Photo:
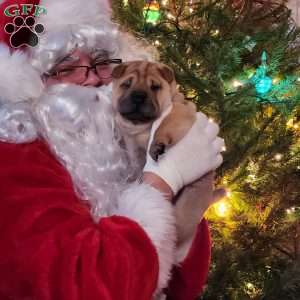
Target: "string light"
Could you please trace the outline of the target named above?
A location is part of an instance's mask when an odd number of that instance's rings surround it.
[[[231,192],[228,188],[226,191],[226,196],[229,197],[233,194]]]
[[[254,76],[255,72],[253,71],[251,72],[249,72],[248,77],[249,79]]]
[[[273,84],[277,84],[280,80],[280,78],[279,77],[275,77],[272,81]]]
[[[166,6],[168,4],[168,0],[164,0],[161,2],[163,6]]]
[[[300,129],[299,121],[298,123],[294,123],[296,122],[292,117],[291,120],[290,118],[286,124],[289,129],[293,129],[298,130]]]
[[[212,123],[214,122],[214,119],[213,118],[209,118],[208,121]]]
[[[214,205],[214,207],[215,211],[218,216],[221,217],[226,217],[228,215],[229,211],[229,207],[228,203],[223,200],[218,202]]]
[[[286,122],[287,127],[293,127],[294,123],[293,125],[294,121],[291,117],[291,119],[289,119],[287,123]]]
[[[280,161],[283,157],[283,155],[279,153],[277,153],[274,158],[275,158],[276,161]]]
[[[170,13],[168,13],[167,16],[167,18],[174,20],[176,19],[175,16],[174,16]]]
[[[214,30],[212,34],[213,36],[217,36],[219,33],[220,32],[219,29],[215,29],[217,30]]]
[[[247,283],[246,285],[248,289],[253,289],[254,287],[255,286],[251,283]]]
[[[227,146],[223,146],[221,149],[222,152],[225,152],[227,150],[226,147]]]
[[[243,83],[237,80],[234,80],[233,82],[233,86],[236,88],[244,85],[243,84]]]
[[[287,214],[291,215],[292,214],[296,212],[296,207],[292,207],[287,209],[286,210]]]
[[[145,19],[147,23],[151,23],[154,25],[157,23],[160,18],[161,14],[160,11],[160,7],[159,3],[155,0],[154,0],[147,3],[146,3],[143,9],[143,14]]]
[[[161,45],[160,44],[160,41],[159,40],[155,40],[154,44],[157,46]]]

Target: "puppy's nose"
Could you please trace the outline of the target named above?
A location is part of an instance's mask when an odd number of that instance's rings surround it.
[[[131,98],[132,102],[136,104],[140,104],[144,103],[147,97],[147,93],[144,91],[140,90],[136,90],[131,93]]]

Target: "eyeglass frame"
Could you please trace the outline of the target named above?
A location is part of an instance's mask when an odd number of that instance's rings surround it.
[[[57,71],[52,71],[44,73],[43,76],[47,78],[54,77],[59,77],[59,73],[64,71],[69,70],[81,68],[85,68],[86,69],[85,76],[85,80],[83,80],[83,82],[87,79],[89,74],[90,70],[94,70],[95,74],[98,76],[97,72],[96,67],[100,65],[119,64],[123,63],[122,62],[122,59],[108,59],[98,62],[95,63],[90,66],[86,66],[82,65],[78,66],[73,66],[67,67],[61,70]]]

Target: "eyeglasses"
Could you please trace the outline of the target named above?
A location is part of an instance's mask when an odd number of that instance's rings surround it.
[[[109,59],[97,62],[90,66],[73,66],[67,67],[57,70],[51,71],[43,75],[47,78],[51,77],[58,80],[70,82],[77,84],[81,84],[85,82],[89,75],[90,70],[93,70],[96,75],[101,79],[109,79],[111,76],[111,69],[109,68],[110,64],[121,64],[123,59]]]

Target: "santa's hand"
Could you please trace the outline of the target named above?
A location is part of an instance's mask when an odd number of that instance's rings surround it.
[[[224,145],[224,140],[217,136],[219,129],[217,124],[209,121],[203,113],[198,112],[196,121],[185,137],[175,145],[167,151],[165,155],[161,156],[158,162],[155,162],[148,153],[146,164],[144,168],[144,172],[149,172],[154,173],[163,179],[171,188],[174,194],[175,194],[183,187],[201,177],[210,171],[214,170],[221,165],[223,159],[220,153]],[[156,121],[152,127],[149,144],[151,144],[154,131],[158,127]]]

